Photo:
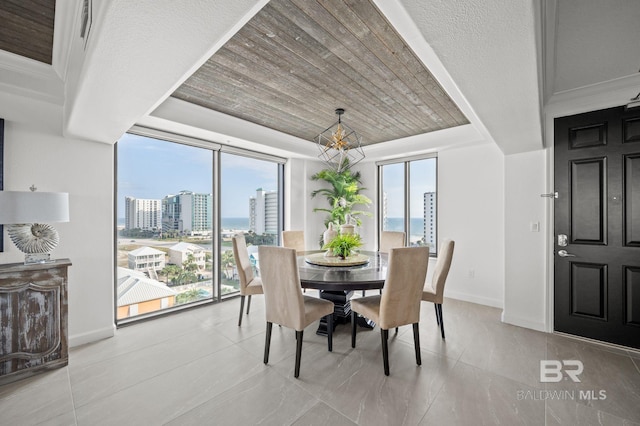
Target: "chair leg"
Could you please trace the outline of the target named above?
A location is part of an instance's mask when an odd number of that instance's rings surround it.
[[[334,329],[333,322],[334,322],[333,313],[332,313],[328,315],[327,316],[328,337],[328,351],[332,353],[333,341],[333,327]]]
[[[246,296],[242,295],[240,297],[240,310],[238,322],[238,326],[241,326],[243,313],[244,307],[245,297]]]
[[[273,323],[269,322],[267,322],[266,333],[265,343],[264,358],[264,364],[268,363],[270,348],[270,344],[272,328]]]
[[[352,311],[351,314],[352,335],[351,344],[352,348],[356,348],[356,329],[357,315],[355,311]]]
[[[436,316],[437,325],[439,326],[440,324],[439,315],[439,311],[436,303],[434,303],[435,314]]]
[[[296,355],[295,364],[294,377],[297,378],[299,377],[300,366],[303,337],[303,331],[297,331],[296,329]]]
[[[381,329],[381,339],[383,359],[384,368],[384,372],[386,376],[389,376],[389,368],[388,341],[388,330]]]
[[[399,329],[397,326],[395,329],[395,334],[397,334]]]
[[[413,324],[414,344],[416,356],[416,361],[417,365],[421,365],[421,357],[420,346],[419,331],[418,322]]]
[[[250,310],[250,306],[252,297],[250,294],[247,299],[247,307],[246,314],[248,315]]]
[[[443,320],[442,308],[442,304],[438,304],[439,318],[442,339],[445,339],[445,334]]]

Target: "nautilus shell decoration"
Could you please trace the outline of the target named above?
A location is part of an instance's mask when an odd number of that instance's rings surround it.
[[[57,231],[51,226],[47,224],[39,224],[20,224],[8,226],[8,234],[14,244],[24,253],[49,253],[56,247],[59,241],[59,236]]]

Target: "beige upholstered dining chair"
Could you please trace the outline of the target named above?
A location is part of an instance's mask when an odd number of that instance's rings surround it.
[[[290,230],[288,231],[282,231],[282,246],[289,248],[294,248],[298,254],[305,251],[304,231],[294,230]],[[306,288],[302,291],[306,293]]]
[[[304,329],[313,322],[327,316],[328,342],[328,350],[332,352],[333,334],[333,322],[334,304],[327,300],[306,296],[302,294],[295,249],[271,246],[259,246],[260,267],[265,297],[265,307],[267,324],[264,357],[264,363],[268,364],[272,327],[273,323],[294,329],[296,333],[296,354],[294,375],[297,379],[299,373]]]
[[[406,243],[406,236],[405,232],[387,231],[381,231],[379,253],[388,253],[391,248],[405,247]]]
[[[249,313],[252,294],[263,294],[263,288],[261,278],[255,276],[248,254],[245,238],[243,234],[236,234],[232,239],[232,246],[240,283],[240,296],[241,302],[238,322],[238,326],[241,326],[245,299],[245,296],[248,296],[247,307],[247,316]]]
[[[427,282],[422,293],[422,300],[434,303],[437,323],[441,330],[441,335],[443,339],[445,338],[444,325],[443,326],[442,308],[444,288],[445,284],[451,264],[455,243],[452,239],[447,239],[442,242],[439,250],[434,272],[431,282]]]
[[[406,235],[405,232],[397,231],[382,231],[380,235],[380,240],[379,253],[383,253],[388,254],[390,249],[395,248],[405,247],[406,243],[405,239]],[[362,296],[364,297],[366,293],[366,290],[362,290]],[[379,292],[381,294],[382,292],[382,288]]]
[[[304,231],[292,230],[287,231],[282,231],[282,247],[293,248],[299,253],[305,251],[305,246]]]
[[[421,247],[390,248],[387,276],[384,287],[385,291],[380,295],[370,296],[351,300],[352,320],[352,347],[355,348],[356,340],[356,312],[376,323],[381,329],[382,350],[385,375],[389,375],[388,342],[388,329],[409,324],[413,324],[414,344],[417,364],[421,366],[421,361],[418,324],[420,319],[420,310],[421,296],[426,277],[429,258],[429,249],[426,245]]]

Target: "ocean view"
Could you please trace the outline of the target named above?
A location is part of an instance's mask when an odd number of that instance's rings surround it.
[[[228,217],[226,218],[221,218],[222,229],[227,230],[249,230],[249,217]],[[421,238],[424,234],[424,222],[423,218],[412,218],[410,222],[411,229],[410,230],[411,237],[417,237]],[[387,230],[392,231],[402,231],[404,227],[404,222],[403,218],[387,218]],[[124,218],[118,218],[118,225],[124,227],[125,222]]]
[[[231,229],[238,230],[249,230],[249,217],[230,217],[226,218],[222,217],[221,220],[221,225],[222,229],[227,230]]]
[[[424,233],[424,219],[420,217],[421,218],[410,218],[410,234],[413,236],[418,236],[422,237]],[[391,231],[404,231],[404,218],[387,218],[387,226],[386,230]]]

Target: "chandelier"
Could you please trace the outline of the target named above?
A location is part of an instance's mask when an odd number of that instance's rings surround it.
[[[338,121],[325,130],[317,136],[315,138],[320,153],[318,157],[324,161],[327,165],[338,173],[345,171],[365,158],[364,152],[361,146],[361,136],[350,127],[341,121],[341,116],[346,111],[342,108],[338,108],[334,111],[338,116]]]

